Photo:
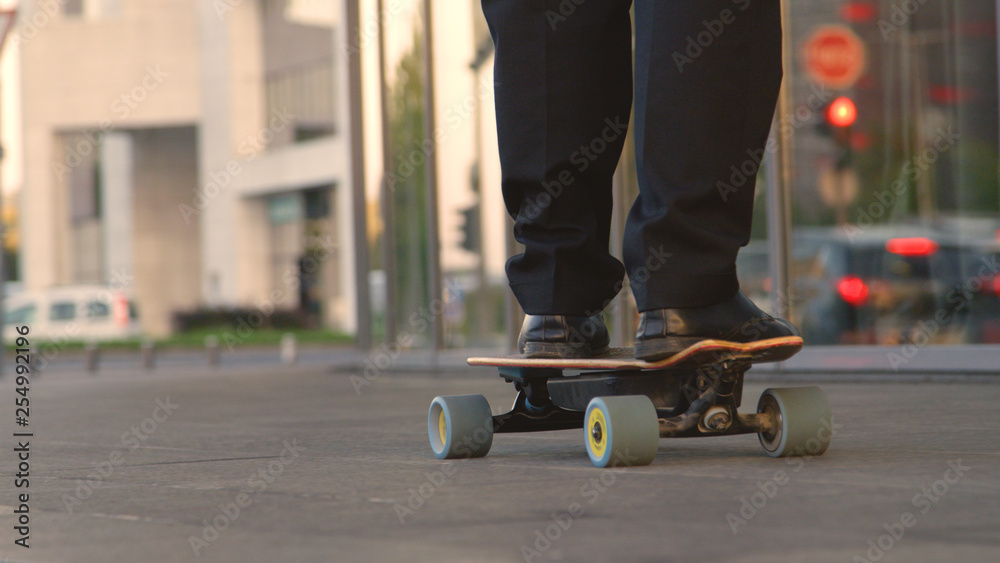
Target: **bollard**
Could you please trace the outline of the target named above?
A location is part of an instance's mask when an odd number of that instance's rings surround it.
[[[154,368],[155,364],[155,342],[146,338],[141,345],[141,360],[143,368],[148,370]]]
[[[206,336],[205,342],[208,364],[211,367],[217,367],[220,362],[220,357],[219,340],[217,336],[213,335]]]
[[[85,346],[85,355],[86,371],[93,373],[97,372],[99,365],[99,348],[97,343],[93,342],[88,342]]]
[[[282,337],[280,344],[280,355],[282,363],[288,365],[295,364],[298,359],[298,355],[297,342],[294,334],[290,333],[285,333]]]

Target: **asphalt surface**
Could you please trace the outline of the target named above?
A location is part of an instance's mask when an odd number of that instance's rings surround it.
[[[435,394],[485,393],[496,413],[510,405],[514,390],[486,368],[430,373],[383,371],[366,384],[316,363],[287,367],[269,365],[145,371],[127,367],[90,375],[72,370],[52,371],[31,382],[29,427],[14,426],[15,380],[9,370],[0,382],[0,560],[20,562],[361,561],[1000,561],[1000,378],[959,378],[938,382],[903,377],[890,381],[811,375],[808,380],[826,389],[838,427],[829,451],[819,458],[773,459],[763,455],[755,436],[663,440],[652,466],[599,470],[587,460],[580,430],[496,436],[488,458],[450,462],[435,460],[427,444],[426,409]],[[781,381],[771,372],[756,372],[745,386],[744,411],[753,406],[764,387],[801,384],[803,380]],[[29,430],[29,487],[15,488],[19,448],[11,433]],[[28,492],[29,549],[16,545],[19,498]]]

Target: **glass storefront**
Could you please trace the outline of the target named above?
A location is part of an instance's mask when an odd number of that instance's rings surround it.
[[[1000,205],[996,4],[982,0],[954,0],[934,3],[917,0],[791,0],[785,3],[785,82],[769,145],[759,177],[753,239],[740,255],[738,266],[742,289],[765,309],[787,312],[810,344],[955,344],[1000,342]],[[381,186],[377,199],[369,188],[369,209],[379,209],[371,237],[373,296],[383,295],[387,302],[374,305],[382,340],[403,330],[414,336],[411,347],[507,346],[520,321],[506,285],[502,265],[514,249],[500,197],[492,91],[492,48],[477,0],[456,10],[433,7],[432,66],[427,63],[423,1],[371,2],[367,13],[381,24],[382,38],[386,125]],[[625,214],[637,191],[631,139],[616,174],[613,247],[618,250]],[[630,344],[637,314],[627,288],[606,312],[617,344]],[[789,208],[787,221],[768,204],[777,189],[786,196]],[[427,75],[434,67],[434,121],[427,120]],[[775,256],[775,233],[788,237],[787,257]],[[774,278],[779,270],[787,271],[787,283]],[[437,167],[433,177],[426,168],[432,158]]]
[[[31,287],[106,282],[122,271],[135,272],[147,332],[169,335],[171,312],[195,307],[305,309],[320,324],[358,337],[359,344],[421,350],[512,347],[522,317],[506,283],[505,261],[518,252],[501,196],[493,85],[493,47],[478,0],[264,0],[186,4],[183,9],[143,1],[27,3],[17,28],[23,134],[7,144],[24,186],[21,224],[40,225],[24,232],[22,275]],[[743,290],[764,308],[790,318],[813,345],[1000,344],[1000,196],[996,1],[978,0],[784,0],[785,85],[757,182],[753,236],[737,262]],[[619,257],[626,214],[637,193],[633,141],[629,138],[615,177],[612,252]],[[638,315],[627,287],[605,312],[616,344],[630,345]],[[107,60],[97,74],[76,60]],[[152,261],[148,245],[172,259]],[[32,16],[52,24],[38,34]]]
[[[791,198],[790,304],[793,318],[810,344],[998,343],[1000,280],[995,261],[1000,244],[998,157],[996,4],[980,0],[918,1],[868,1],[788,2],[786,30],[786,103],[778,110],[776,132],[789,154],[788,182]],[[747,289],[759,295],[769,292],[769,278],[754,279],[754,266],[747,265]]]

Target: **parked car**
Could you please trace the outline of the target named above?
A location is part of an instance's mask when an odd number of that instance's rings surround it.
[[[1000,233],[975,234],[924,227],[885,226],[853,231],[836,228],[800,228],[793,231],[790,267],[790,320],[800,328],[807,344],[868,344],[1000,342]],[[765,310],[772,313],[772,282],[768,268],[768,249],[765,241],[756,240],[740,251],[737,266],[742,291]]]
[[[1000,229],[992,239],[982,239],[965,244],[966,251],[962,266],[963,289],[968,300],[968,327],[969,341],[977,343],[1000,343]]]
[[[979,327],[973,324],[972,308],[983,298],[996,298],[995,294],[983,295],[982,288],[992,292],[996,284],[993,277],[975,283],[972,272],[982,257],[982,249],[953,235],[926,228],[893,226],[850,232],[838,228],[798,230],[793,237],[792,290],[797,312],[796,319],[807,342],[814,344],[898,344],[911,342],[919,344],[976,342]],[[988,319],[977,318],[978,324]]]
[[[16,326],[29,325],[32,342],[45,341],[97,341],[135,337],[140,335],[138,316],[133,299],[129,292],[98,285],[76,285],[37,290],[22,291],[5,299],[3,319],[4,327],[3,331],[4,341],[10,343],[17,337]]]

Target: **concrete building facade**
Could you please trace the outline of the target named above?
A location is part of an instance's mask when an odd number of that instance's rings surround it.
[[[253,306],[265,312],[309,305],[326,326],[347,332],[355,331],[354,265],[351,208],[345,49],[338,48],[341,1],[251,0],[32,0],[22,3],[21,20],[35,27],[33,33],[23,26],[17,46],[22,70],[24,157],[22,259],[25,287],[31,289],[82,283],[116,283],[135,292],[145,332],[154,335],[169,334],[173,312],[201,307]]]

